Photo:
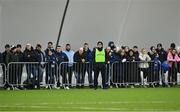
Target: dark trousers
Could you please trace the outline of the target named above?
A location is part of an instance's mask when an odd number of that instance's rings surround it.
[[[55,81],[54,78],[56,74],[55,71],[56,71],[55,66],[55,64],[48,63],[46,67],[46,84],[50,85],[54,85]]]
[[[37,68],[35,67],[38,67],[34,64],[26,64],[27,78],[27,82],[32,83],[30,84],[35,85],[35,81],[37,76],[36,70]],[[31,79],[31,75],[32,73],[33,77]]]
[[[98,77],[100,72],[101,72],[102,80],[102,84],[103,88],[106,88],[107,87],[106,82],[106,64],[104,63],[95,63],[94,68],[94,87],[97,87],[98,85]]]
[[[2,65],[3,75],[3,84],[7,83],[7,79],[6,81],[7,77],[7,72],[6,68],[7,66],[6,65]]]
[[[85,70],[86,72],[87,70],[89,84],[91,87],[93,84],[93,80],[92,75],[93,67],[92,63],[86,63]]]
[[[38,88],[40,88],[40,84],[43,80],[43,75],[44,71],[43,73],[44,65],[39,64],[35,66],[35,71],[37,75],[35,77],[35,84],[36,84]]]
[[[174,65],[173,67],[169,68],[168,75],[168,83],[177,83],[177,69]]]
[[[60,74],[61,70],[60,72],[61,69],[59,67],[60,64],[56,65],[55,66],[55,75],[56,73],[55,77],[56,75],[57,87],[60,87]]]
[[[84,85],[85,75],[85,71],[86,73],[85,69],[86,67],[86,63],[76,63],[74,66],[75,75],[77,80],[77,85]]]
[[[72,78],[73,69],[73,65],[70,66],[69,63],[62,63],[60,66],[60,71],[59,69],[60,73],[58,74],[61,74],[62,78],[62,82],[64,86],[71,86]]]

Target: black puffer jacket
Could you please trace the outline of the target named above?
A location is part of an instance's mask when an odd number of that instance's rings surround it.
[[[31,50],[25,49],[23,54],[24,56],[24,62],[37,62],[37,56],[33,48],[31,46]]]

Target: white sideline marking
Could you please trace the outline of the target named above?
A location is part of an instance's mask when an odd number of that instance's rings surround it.
[[[41,106],[22,106],[17,108],[26,108],[41,109],[53,109],[51,110],[59,108],[57,109],[77,109],[86,110],[90,110],[94,111],[92,110],[96,111],[94,110],[107,111],[163,111],[163,112],[166,110],[160,109],[139,109],[133,108],[135,109],[124,108],[120,108],[116,107],[118,108],[114,108],[110,107],[112,108],[108,108],[98,107],[100,108],[96,107],[69,107],[71,106],[63,107],[55,107]],[[9,108],[18,107],[16,106],[2,105],[1,104],[0,109],[2,107],[7,108]],[[168,110],[172,112],[178,112],[176,111]]]

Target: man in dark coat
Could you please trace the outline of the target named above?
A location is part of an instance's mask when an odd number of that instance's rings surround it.
[[[55,71],[57,71],[56,75],[57,85],[58,89],[60,86],[60,74],[61,74],[63,79],[62,80],[63,86],[66,87],[67,86],[67,82],[66,73],[64,69],[65,68],[67,67],[66,64],[62,64],[60,63],[66,62],[70,61],[69,60],[67,56],[62,50],[61,46],[57,46],[55,53],[56,58],[58,67],[56,68],[59,69]]]
[[[10,56],[10,45],[8,44],[5,45],[5,50],[2,54],[3,59],[3,63],[6,65],[2,66],[3,72],[3,83],[7,83],[6,80],[7,76],[6,78],[7,70],[6,69],[8,65]]]
[[[38,72],[35,72],[39,74],[38,75],[36,79],[38,80],[36,80],[37,88],[40,88],[40,84],[42,83],[43,79],[43,75],[44,71],[43,73],[45,66],[45,56],[43,52],[42,51],[42,45],[38,44],[36,46],[35,53],[37,61],[37,62],[40,64],[36,65],[36,69],[34,69]]]
[[[74,57],[74,62],[76,62],[76,64],[74,66],[75,70],[75,74],[77,81],[77,89],[80,85],[83,89],[84,85],[85,71],[85,69],[86,63],[85,65],[86,59],[85,61],[86,57],[83,52],[83,48],[79,48],[79,50],[75,52],[74,56],[73,59]]]
[[[33,89],[35,85],[35,79],[37,75],[36,70],[36,64],[30,63],[33,62],[37,62],[36,54],[32,46],[30,45],[32,44],[27,44],[25,49],[23,53],[24,57],[24,62],[30,62],[26,64],[27,78],[27,83],[31,83],[33,85]],[[31,77],[31,75],[32,73],[33,77]]]

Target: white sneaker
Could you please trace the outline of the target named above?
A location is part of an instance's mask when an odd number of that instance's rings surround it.
[[[57,87],[55,88],[59,90],[60,88],[61,87]]]
[[[71,89],[67,86],[68,87],[64,87],[68,90]]]
[[[47,89],[50,87],[48,86],[44,87]]]
[[[147,79],[144,79],[144,85],[149,85],[147,83]]]
[[[8,87],[7,90],[10,90],[10,87]]]
[[[21,90],[16,87],[14,89],[15,90]]]

